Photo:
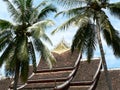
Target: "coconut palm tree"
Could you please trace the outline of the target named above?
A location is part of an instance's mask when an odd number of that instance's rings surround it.
[[[114,3],[109,4],[108,0],[55,0],[57,1],[63,5],[63,6],[67,7],[67,10],[59,12],[56,16],[60,15],[58,14],[63,14],[64,16],[68,16],[69,18],[68,20],[58,27],[51,33],[53,33],[57,32],[59,30],[65,30],[70,26],[73,24],[77,26],[78,28],[78,29],[75,35],[72,43],[71,50],[73,52],[75,47],[76,48],[77,48],[84,53],[85,52],[87,56],[88,61],[90,61],[94,54],[94,52],[96,48],[96,44],[98,43],[101,55],[102,61],[104,68],[106,79],[109,90],[112,90],[112,87],[110,78],[108,72],[106,63],[105,56],[101,39],[101,32],[108,46],[112,47],[113,51],[115,56],[120,57],[120,36],[118,32],[112,25],[109,20],[109,19],[104,10],[104,9],[108,9],[111,13],[119,18],[120,18],[120,2]]]
[[[46,18],[48,15],[48,13],[55,12],[56,12],[56,8],[51,4],[46,1],[41,2],[38,6],[34,6],[33,8],[33,0],[14,0],[10,1],[8,0],[3,0],[5,1],[8,7],[8,11],[9,11],[13,20],[12,22],[6,20],[0,19],[0,51],[2,51],[3,52],[1,56],[0,57],[0,68],[4,63],[5,65],[6,76],[7,75],[14,75],[14,87],[13,85],[14,90],[16,90],[19,76],[24,83],[26,81],[28,77],[29,67],[29,63],[32,61],[34,69],[34,73],[36,70],[36,56],[35,52],[37,51],[46,61],[47,59],[48,64],[50,67],[51,68],[53,63],[55,62],[55,58],[52,55],[49,50],[45,45],[43,41],[48,41],[51,45],[52,43],[47,35],[46,33],[45,35],[45,29],[53,25],[54,24],[52,20],[46,19]]]

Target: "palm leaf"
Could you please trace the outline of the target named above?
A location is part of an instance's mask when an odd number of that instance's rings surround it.
[[[45,46],[42,42],[41,40],[37,39],[34,40],[35,47],[37,51],[41,52],[41,55],[43,59],[47,61],[49,68],[52,68],[52,65],[57,61],[55,59],[47,47],[45,47]]]
[[[10,10],[11,16],[13,16],[15,20],[16,20],[16,19],[19,15],[19,13],[13,4],[8,0],[3,0],[7,3],[8,7],[9,12]]]
[[[31,59],[30,57],[31,60],[32,58],[33,70],[35,73],[37,69],[36,64],[36,58],[34,48],[32,42],[29,42],[29,49],[28,47]]]
[[[86,44],[86,38],[85,31],[86,31],[84,27],[86,26],[82,26],[80,27],[79,27],[74,37],[72,42],[71,51],[73,52],[76,47],[77,49],[78,47],[79,51],[84,50],[83,48],[85,48]]]
[[[35,9],[36,10],[39,8],[43,8],[46,4],[47,6],[48,1],[45,0],[41,2]]]
[[[62,5],[63,6],[68,8],[72,7],[81,6],[81,5],[86,3],[90,0],[52,0],[55,2]]]
[[[16,64],[15,62],[16,62],[14,58],[16,57],[13,56],[12,58],[8,58],[10,59],[6,61],[5,66],[5,75],[8,76],[14,75],[15,68]]]
[[[109,4],[108,8],[111,14],[119,18],[120,20],[120,2],[115,3]]]
[[[48,34],[43,33],[43,36],[42,34],[41,39],[43,39],[43,40],[48,42],[49,44],[53,45],[52,41],[50,39],[47,35]]]
[[[77,15],[71,18],[66,21],[61,25],[54,30],[53,30],[51,34],[54,34],[60,30],[67,30],[67,28],[68,28],[80,18],[84,17],[82,16],[84,15]]]
[[[107,29],[109,28],[105,28],[103,31],[103,35],[108,45],[112,47],[114,54],[119,57],[120,55],[120,51],[119,53],[120,47],[120,41],[119,43],[120,37],[118,31],[114,29],[110,22],[108,22],[109,27],[110,27],[108,31]]]
[[[8,21],[0,19],[0,29],[2,30],[7,29],[11,29],[15,26],[13,24]]]
[[[4,62],[9,60],[10,59],[14,56],[15,48],[14,43],[10,43],[3,53],[0,58],[0,68]]]
[[[28,49],[27,44],[28,40],[27,42],[27,37],[25,36],[21,36],[17,38],[16,52],[17,59],[21,61],[23,61],[26,60],[24,61],[28,60]]]
[[[87,9],[86,5],[85,7],[79,7],[68,10],[62,11],[56,14],[55,17],[57,17],[57,16],[62,14],[64,16],[68,16],[69,17],[74,16],[80,14],[81,14]]]
[[[10,35],[12,35],[11,31],[7,31],[9,30],[5,31],[1,31],[0,34],[0,51],[3,50],[4,47],[8,44],[9,44],[9,43],[12,38],[12,36]]]
[[[33,2],[33,0],[26,0],[26,8],[32,8]]]
[[[39,38],[44,35],[45,29],[50,26],[54,25],[54,22],[51,20],[45,20],[38,22],[34,24],[30,27],[29,26],[29,30],[30,28],[33,33],[32,36],[35,38]]]
[[[38,15],[38,18],[36,19],[41,20],[48,16],[49,13],[53,12],[57,12],[57,11],[56,7],[51,4],[42,9]]]
[[[29,66],[29,61],[27,59],[26,61],[22,61],[21,64],[21,74],[20,75],[21,81],[25,83],[26,82],[28,78]]]
[[[87,40],[86,47],[86,53],[88,62],[90,62],[92,57],[93,57],[96,45],[96,36],[95,29],[95,25],[90,24],[88,23],[86,30],[87,31],[86,34],[87,38],[86,36]]]

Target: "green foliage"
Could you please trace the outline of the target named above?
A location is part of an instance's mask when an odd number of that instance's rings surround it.
[[[13,24],[8,21],[0,19],[0,29],[2,30],[7,29],[11,28],[9,29],[13,28]]]
[[[21,81],[23,81],[25,83],[26,82],[28,78],[29,66],[29,61],[27,59],[26,61],[22,61],[21,64],[21,75],[20,73]]]
[[[57,2],[62,3],[63,6],[67,7],[67,9],[56,14],[56,18],[59,15],[61,15],[69,17],[69,19],[61,25],[56,28],[52,33],[53,34],[58,31],[61,30],[66,30],[72,25],[74,25],[78,27],[78,29],[75,35],[74,36],[71,48],[72,53],[76,47],[77,48],[83,53],[86,52],[87,58],[89,63],[93,56],[96,45],[97,41],[96,43],[97,36],[96,38],[97,32],[97,26],[98,22],[100,25],[99,29],[100,28],[106,41],[108,45],[112,47],[115,56],[116,56],[120,57],[120,37],[118,32],[114,28],[111,24],[108,17],[104,11],[102,10],[105,9],[109,9],[111,11],[112,15],[114,15],[118,17],[120,17],[120,13],[119,15],[120,9],[120,2],[110,4],[109,1],[110,0],[81,0],[83,1],[77,0],[56,0],[53,2]],[[78,2],[80,3],[77,3]],[[75,7],[72,7],[73,6]],[[69,7],[71,8],[68,8]]]
[[[51,53],[48,49],[42,42],[40,39],[34,39],[34,41],[35,47],[37,51],[41,52],[41,54],[42,58],[48,62],[49,68],[52,68],[52,66],[56,61],[52,54]]]
[[[81,21],[81,26],[77,31],[75,35],[72,43],[71,49],[72,53],[76,47],[77,49],[78,47],[79,51],[86,52],[88,62],[90,62],[92,57],[93,57],[94,52],[96,45],[96,37],[95,32],[94,25],[89,22],[89,18],[88,20],[84,20],[84,21],[85,22]]]
[[[29,53],[29,58],[32,59],[33,71],[34,72],[36,72],[37,69],[36,64],[36,59],[35,52],[32,42],[29,42],[29,49],[28,47]]]
[[[45,29],[49,27],[50,26],[54,25],[53,21],[51,20],[46,20],[48,19],[44,18],[48,16],[48,13],[55,12],[56,12],[56,8],[52,5],[46,4],[49,2],[44,1],[37,6],[35,7],[33,7],[33,0],[14,0],[10,1],[8,0],[4,0],[6,3],[8,7],[8,11],[10,12],[12,19],[13,17],[14,24],[6,20],[4,20],[0,19],[0,51],[3,51],[2,55],[0,57],[0,68],[5,62],[5,66],[6,76],[13,75],[20,75],[21,80],[24,82],[26,82],[27,78],[28,78],[29,66],[30,61],[32,60],[34,71],[35,73],[36,69],[36,62],[35,51],[37,50],[40,52],[42,52],[41,56],[43,56],[50,65],[51,68],[54,60],[55,62],[55,60],[50,52],[43,43],[42,41],[46,41],[48,41],[51,45],[52,43],[47,35],[46,33],[45,35]],[[15,83],[17,83],[17,81],[16,77],[14,80],[16,80]],[[37,40],[36,41],[34,44],[33,40]],[[35,43],[37,43],[37,47],[36,45]],[[42,39],[43,40],[41,41],[40,39]],[[35,48],[36,46],[37,48],[37,49]],[[14,87],[16,87],[15,85]],[[42,51],[43,50],[45,51]],[[18,77],[19,79],[19,76]]]
[[[56,7],[51,4],[45,7],[39,12],[38,19],[42,20],[44,18],[50,13],[53,12],[57,12]]]
[[[120,20],[120,2],[115,3],[109,4],[109,7],[108,8],[112,15],[113,15],[119,18]]]
[[[17,54],[16,52],[17,58],[19,61],[24,61],[28,60],[28,49],[27,45],[28,41],[26,36],[18,36],[17,38],[16,45],[17,43],[16,48],[16,50]]]

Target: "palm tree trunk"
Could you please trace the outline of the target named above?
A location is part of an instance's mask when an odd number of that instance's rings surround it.
[[[14,83],[13,90],[17,90],[17,86],[19,77],[19,68],[20,64],[17,60],[16,64],[17,63],[15,68],[15,72]]]
[[[104,71],[106,79],[107,85],[109,89],[110,90],[112,90],[112,85],[110,76],[108,70],[105,57],[102,43],[100,35],[100,26],[98,22],[97,24],[97,37],[100,51],[102,60],[103,68],[104,66]]]

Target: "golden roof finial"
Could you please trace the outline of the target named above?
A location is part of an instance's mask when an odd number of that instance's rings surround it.
[[[60,54],[70,49],[70,48],[66,42],[65,43],[64,37],[59,44],[54,48],[52,52],[55,52]]]

